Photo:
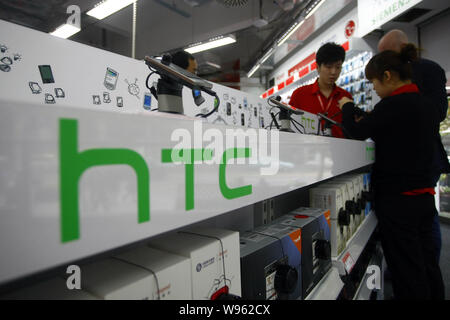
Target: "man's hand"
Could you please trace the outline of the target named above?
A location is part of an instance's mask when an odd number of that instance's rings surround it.
[[[344,105],[349,102],[350,102],[354,103],[355,102],[347,97],[343,97],[340,101],[339,99],[339,108],[342,109],[343,105]]]

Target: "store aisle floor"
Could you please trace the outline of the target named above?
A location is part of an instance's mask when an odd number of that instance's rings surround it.
[[[441,254],[440,265],[446,291],[446,300],[450,300],[450,224],[441,222],[442,245]]]

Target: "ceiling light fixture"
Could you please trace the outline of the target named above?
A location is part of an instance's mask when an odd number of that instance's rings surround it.
[[[86,13],[88,15],[96,18],[100,20],[101,20],[118,11],[126,7],[136,1],[137,0],[106,0],[99,3],[92,9]]]
[[[51,35],[62,38],[66,39],[75,34],[81,30],[79,27],[74,26],[70,24],[64,24],[56,28],[56,30],[50,33]]]
[[[202,42],[192,45],[185,49],[184,50],[191,54],[197,53],[199,52],[208,50],[230,44],[235,43],[236,41],[235,37],[231,35],[227,36],[222,36],[216,37],[204,43]]]
[[[253,74],[261,67],[261,63],[256,64],[247,74],[248,79],[249,78],[252,77]]]
[[[262,64],[273,54],[274,50],[273,46],[272,48],[270,48],[268,52],[264,55],[260,62]]]
[[[305,20],[300,21],[302,22],[295,22],[294,25],[290,27],[283,36],[278,41],[278,46],[280,46],[295,33],[298,29],[304,22]]]
[[[307,19],[314,14],[319,7],[326,1],[324,0],[317,0],[308,10],[306,13],[305,21]]]

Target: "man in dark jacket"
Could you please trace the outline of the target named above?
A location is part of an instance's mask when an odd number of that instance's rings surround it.
[[[448,104],[446,94],[446,81],[445,71],[436,63],[430,60],[420,58],[411,63],[412,69],[412,80],[418,87],[421,93],[432,102],[431,106],[437,109],[438,119],[440,123],[446,118],[447,114]],[[406,34],[400,30],[391,30],[382,37],[378,44],[378,48],[379,52],[391,50],[399,53],[404,46],[409,42]],[[441,137],[438,133],[435,138],[436,144],[433,163],[435,168],[434,181],[435,185],[439,181],[440,173],[450,173],[450,167],[447,156],[442,145]],[[439,262],[442,243],[438,212],[436,210],[436,214],[433,226],[433,237],[436,248],[438,262]]]
[[[446,81],[445,71],[436,62],[426,59],[420,58],[412,63],[413,77],[413,81],[419,88],[420,92],[433,102],[434,106],[438,107],[439,121],[441,122],[446,118],[447,114],[448,104],[446,94]],[[403,47],[409,42],[406,34],[400,30],[391,30],[381,38],[378,44],[378,51],[392,50],[399,53]]]

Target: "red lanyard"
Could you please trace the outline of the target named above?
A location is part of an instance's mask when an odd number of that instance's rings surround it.
[[[321,106],[322,110],[326,115],[333,101],[333,97],[332,96],[325,110],[322,100],[320,96],[320,93],[318,93],[318,99]]]

